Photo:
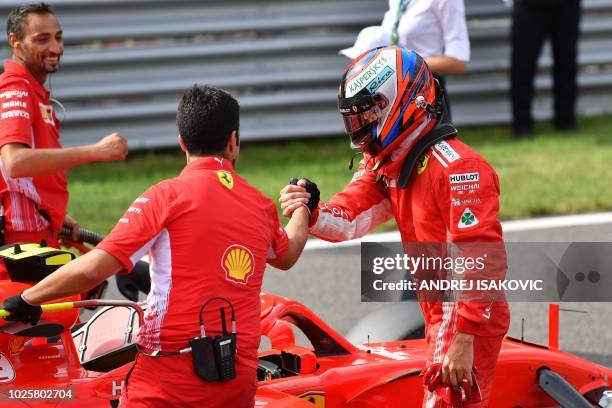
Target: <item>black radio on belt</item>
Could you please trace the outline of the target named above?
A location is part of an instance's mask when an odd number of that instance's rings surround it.
[[[234,307],[226,298],[216,297],[205,302],[200,309],[199,319],[201,336],[193,339],[189,343],[192,354],[195,372],[202,378],[209,381],[226,381],[236,378],[234,357],[236,353],[236,324]],[[205,328],[202,315],[207,305],[211,302],[216,300],[220,300],[228,304],[231,310],[232,332],[228,333],[226,325],[225,311],[223,307],[220,308],[221,321],[222,327],[222,334],[218,335],[213,338],[206,336]]]

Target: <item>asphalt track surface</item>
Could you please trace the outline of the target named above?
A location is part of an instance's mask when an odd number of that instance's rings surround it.
[[[296,265],[289,271],[280,271],[269,266],[265,272],[263,291],[293,298],[303,303],[334,328],[344,334],[366,314],[384,305],[380,303],[361,303],[360,298],[360,245],[334,246],[317,249],[320,245],[309,245],[312,249],[306,250]],[[562,303],[561,308],[579,310],[587,313],[561,312],[560,321],[560,348],[597,362],[612,367],[612,303]],[[612,213],[600,223],[589,225],[548,227],[538,228],[537,222],[526,228],[511,228],[504,232],[505,240],[511,242],[539,242],[612,241]],[[524,339],[542,344],[548,343],[548,303],[511,303],[512,318],[509,335],[521,337],[521,320],[525,319]],[[105,297],[120,299],[113,281]],[[374,235],[370,240],[376,240]]]

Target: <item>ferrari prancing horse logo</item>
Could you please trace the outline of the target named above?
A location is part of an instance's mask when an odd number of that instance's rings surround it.
[[[55,124],[53,116],[53,107],[50,105],[46,105],[39,102],[39,107],[41,115],[42,118],[44,122],[55,126]]]
[[[234,184],[233,177],[231,173],[227,171],[217,171],[216,173],[219,180],[225,187],[231,190],[233,188]]]
[[[325,393],[322,391],[308,391],[298,396],[300,397],[299,398],[307,401],[314,405],[315,407],[320,408],[325,408]]]
[[[424,154],[418,161],[417,171],[418,175],[422,174],[426,169],[428,164],[429,159],[429,155],[428,154]]]

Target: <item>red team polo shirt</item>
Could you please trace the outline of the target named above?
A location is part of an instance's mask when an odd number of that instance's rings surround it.
[[[4,72],[0,77],[0,147],[10,143],[19,143],[32,148],[60,148],[59,135],[59,123],[52,108],[49,91],[43,86],[22,66],[10,59],[4,62]],[[39,209],[43,210],[51,217],[53,230],[58,232],[66,215],[66,209],[69,197],[65,171],[60,171],[48,176],[11,178],[7,176],[4,166],[0,166],[2,177],[0,181],[0,195],[3,196],[6,219],[6,227],[8,231],[40,231],[48,227],[49,223],[40,213]]]
[[[156,184],[135,200],[106,239],[97,246],[118,259],[128,271],[147,252],[150,256],[151,291],[148,295],[144,326],[140,330],[137,342],[150,350],[174,351],[187,347],[188,340],[199,335],[198,313],[202,304],[213,297],[224,297],[232,303],[236,311],[238,356],[237,363],[256,368],[260,333],[260,292],[266,261],[283,256],[288,247],[288,237],[280,224],[274,203],[235,173],[230,161],[216,157],[205,157],[188,164],[179,176]],[[206,333],[214,336],[220,332],[219,306],[225,307],[229,330],[229,309],[221,302],[212,302],[204,313]]]

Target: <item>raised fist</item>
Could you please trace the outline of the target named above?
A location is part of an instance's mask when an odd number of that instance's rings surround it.
[[[104,161],[124,160],[126,158],[128,151],[128,144],[126,139],[118,133],[113,133],[106,136],[98,142],[95,145],[99,160]]]

